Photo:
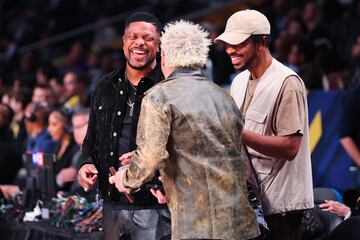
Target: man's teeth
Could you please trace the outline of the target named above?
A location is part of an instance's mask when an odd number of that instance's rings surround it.
[[[232,61],[239,60],[241,58],[237,56],[235,57],[236,56],[232,57],[231,58]]]
[[[145,51],[134,50],[133,52],[137,54],[145,54]]]

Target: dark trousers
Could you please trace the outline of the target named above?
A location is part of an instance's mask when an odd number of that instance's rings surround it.
[[[302,226],[302,221],[303,211],[295,211],[293,212],[286,212],[286,214],[276,214],[265,216],[265,219],[269,227],[270,231],[270,235],[268,239],[273,240],[301,240]]]
[[[164,209],[129,210],[107,209],[103,209],[103,225],[105,236],[105,240],[161,240],[170,239],[171,231],[170,214],[168,210]]]

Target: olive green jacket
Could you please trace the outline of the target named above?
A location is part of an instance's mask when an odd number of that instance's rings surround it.
[[[200,71],[181,68],[177,70],[167,79],[159,83],[148,91],[143,99],[138,126],[137,139],[138,148],[129,168],[124,175],[123,183],[125,187],[137,188],[153,177],[156,170],[160,170],[172,220],[172,239],[245,239],[256,237],[259,233],[255,215],[247,199],[245,165],[241,156],[241,133],[243,126],[243,119],[235,103],[227,92],[217,86],[204,77]]]

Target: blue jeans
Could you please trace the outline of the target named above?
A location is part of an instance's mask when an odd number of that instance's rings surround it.
[[[103,209],[103,225],[105,236],[105,240],[117,240],[121,239],[126,240],[159,240],[170,239],[171,233],[171,229],[170,214],[167,209],[155,209],[133,210],[104,209]]]

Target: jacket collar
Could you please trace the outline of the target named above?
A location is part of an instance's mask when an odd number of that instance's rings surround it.
[[[157,58],[156,61],[157,63],[155,67],[150,73],[150,74],[145,77],[146,81],[151,81],[152,85],[156,83],[157,83],[163,79],[164,79],[161,69],[160,62],[160,58]],[[121,61],[120,67],[115,71],[115,75],[114,81],[118,82],[117,81],[117,79],[120,78],[125,79],[126,60],[122,52],[122,57],[123,61]]]
[[[199,68],[179,67],[181,68],[178,68],[169,75],[167,79],[163,80],[164,81],[168,81],[173,79],[176,78],[184,76],[196,76],[203,77],[204,75],[201,69]]]

